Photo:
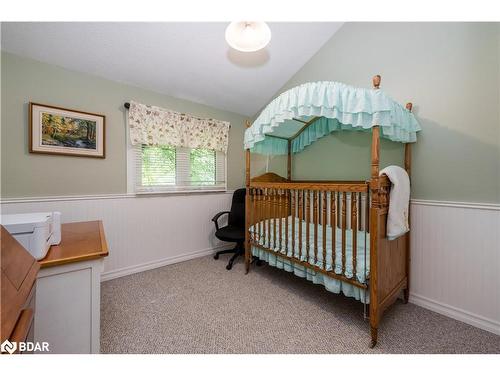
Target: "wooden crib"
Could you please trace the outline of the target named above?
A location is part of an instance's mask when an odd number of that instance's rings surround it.
[[[302,266],[308,269],[362,289],[369,297],[369,316],[371,332],[371,347],[376,346],[379,323],[384,311],[399,297],[408,302],[409,290],[410,232],[390,242],[386,236],[386,229],[391,183],[386,175],[379,176],[379,126],[374,126],[372,130],[371,157],[371,178],[367,181],[295,181],[291,177],[292,154],[289,139],[288,146],[287,178],[269,173],[250,179],[250,151],[246,149],[246,242],[245,251],[246,273],[250,268],[252,257],[252,248],[268,252],[287,262]],[[410,175],[411,155],[411,143],[405,143],[405,169]],[[369,237],[369,244],[358,244],[358,234],[366,231],[364,238]],[[346,257],[346,245],[350,241],[351,255]],[[364,269],[357,266],[363,260]],[[412,104],[408,103],[406,107],[410,111]],[[341,264],[336,264],[336,259],[341,259]],[[366,265],[368,260],[370,265],[368,271]],[[277,253],[276,249],[286,249]]]

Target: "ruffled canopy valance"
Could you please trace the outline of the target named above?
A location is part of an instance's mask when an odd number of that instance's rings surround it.
[[[272,155],[284,155],[288,153],[288,141],[291,141],[292,152],[297,153],[316,140],[334,131],[343,130],[370,131],[373,126],[380,125],[380,135],[393,141],[407,143],[416,141],[416,133],[422,129],[411,112],[388,96],[379,89],[370,89],[356,88],[337,82],[322,81],[302,84],[283,93],[269,103],[245,133],[244,142],[245,149],[249,149],[253,152]]]
[[[160,146],[166,146],[209,149],[227,153],[230,124],[229,122],[212,119],[201,118],[153,106],[150,106],[131,101],[129,109],[129,116],[130,140],[133,145],[142,144]]]

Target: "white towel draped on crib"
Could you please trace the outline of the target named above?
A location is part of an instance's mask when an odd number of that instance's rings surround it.
[[[386,174],[393,185],[390,192],[390,199],[387,223],[387,236],[389,240],[393,240],[403,235],[409,231],[409,209],[410,187],[410,180],[406,171],[402,168],[398,166],[389,166],[380,171],[380,175]]]

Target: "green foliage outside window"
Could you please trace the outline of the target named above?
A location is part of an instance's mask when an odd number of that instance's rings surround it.
[[[216,156],[215,151],[211,150],[201,149],[190,149],[190,163],[191,181],[193,184],[208,185],[212,185],[216,183]]]
[[[177,150],[175,148],[166,146],[152,146],[142,145],[142,186],[176,185],[176,157],[180,156],[176,153],[183,153],[187,151],[188,155],[182,154],[189,158],[190,167],[189,176],[183,176],[183,171],[177,171],[177,177],[184,181],[188,181],[194,185],[216,185],[216,151],[203,149]]]
[[[142,186],[169,185],[174,185],[176,176],[175,170],[176,166],[176,152],[175,148],[169,147],[157,147],[142,145]]]

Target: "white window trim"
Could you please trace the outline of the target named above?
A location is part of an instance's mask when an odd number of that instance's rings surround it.
[[[136,146],[132,145],[130,141],[128,118],[126,120],[126,139],[127,161],[127,194],[142,195],[177,194],[198,194],[218,192],[227,192],[227,154],[224,154],[224,185],[215,187],[213,186],[201,186],[197,187],[191,186],[175,186],[162,188],[154,187],[149,190],[146,188],[140,191],[136,191]]]

